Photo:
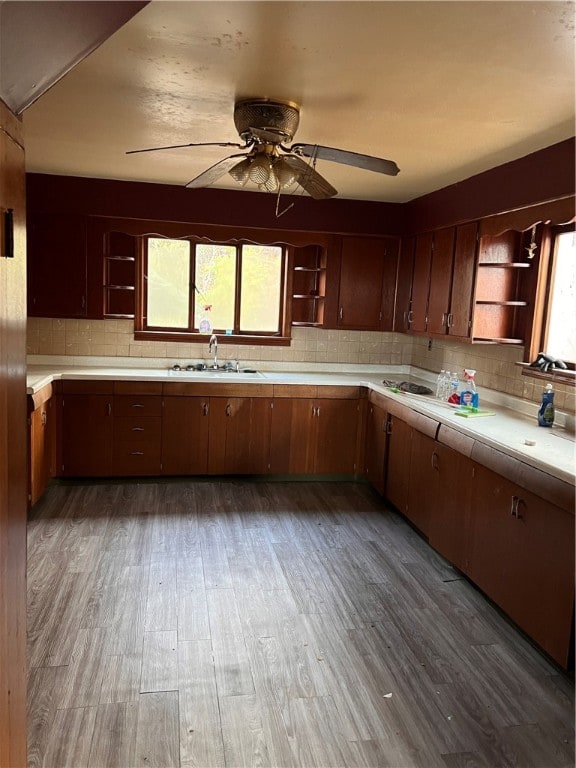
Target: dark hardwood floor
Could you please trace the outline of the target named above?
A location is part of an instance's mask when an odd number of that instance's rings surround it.
[[[195,768],[256,766],[409,768],[566,768],[574,766],[573,682],[554,667],[475,590],[364,484],[222,480],[53,485],[30,513],[28,562],[29,704],[29,766]]]

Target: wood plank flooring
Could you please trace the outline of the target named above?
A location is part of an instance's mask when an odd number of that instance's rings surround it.
[[[548,662],[476,591],[365,485],[355,483],[211,481],[54,484],[30,513],[28,558],[29,706],[29,765],[51,768],[196,768],[257,766],[261,768],[566,768],[574,766],[573,682]]]

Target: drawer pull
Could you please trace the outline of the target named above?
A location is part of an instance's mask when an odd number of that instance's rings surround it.
[[[144,428],[140,427],[134,427],[133,426],[132,431],[137,432],[144,432]]]
[[[145,454],[141,451],[134,451],[130,453],[132,454],[130,455],[137,456],[142,456]]]
[[[142,404],[136,403],[131,405],[132,408],[144,408],[144,405]]]

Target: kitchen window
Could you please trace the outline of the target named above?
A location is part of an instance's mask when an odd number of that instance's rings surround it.
[[[567,383],[576,383],[576,282],[576,241],[575,224],[551,225],[543,227],[539,244],[540,252],[538,274],[538,284],[534,305],[534,321],[530,337],[527,341],[525,362],[521,364],[525,375],[566,380]],[[567,370],[556,365],[547,366],[550,360],[561,360],[566,364]],[[529,365],[540,362],[539,366]]]
[[[287,249],[281,245],[263,245],[251,243],[218,243],[150,236],[142,240],[139,307],[136,318],[136,337],[141,339],[182,340],[190,341],[190,335],[209,334],[213,332],[233,339],[235,343],[289,343],[288,324],[286,313],[285,288],[287,273]]]

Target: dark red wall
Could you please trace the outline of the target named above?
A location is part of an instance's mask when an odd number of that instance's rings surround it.
[[[572,195],[575,190],[575,140],[570,139],[406,203],[384,203],[337,199],[318,201],[302,196],[280,198],[280,210],[294,202],[293,207],[277,219],[275,195],[255,192],[208,189],[192,190],[168,185],[27,173],[27,203],[30,211],[63,212],[135,219],[160,220],[290,230],[381,235],[396,235],[408,232],[418,232],[467,221]]]

